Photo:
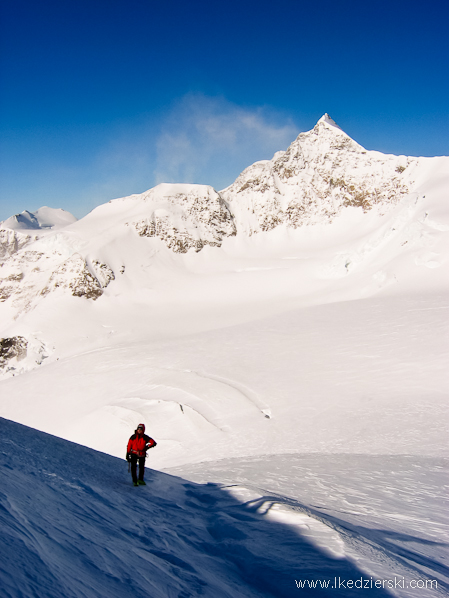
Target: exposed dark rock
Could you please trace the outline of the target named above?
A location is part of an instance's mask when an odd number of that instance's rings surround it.
[[[15,358],[19,361],[23,360],[27,355],[27,348],[28,342],[24,337],[20,336],[16,336],[14,337],[4,338],[0,339],[0,367],[5,367],[8,363],[10,361]]]

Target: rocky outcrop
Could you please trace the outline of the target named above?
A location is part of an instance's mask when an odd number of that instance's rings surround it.
[[[34,239],[31,235],[23,234],[7,228],[0,228],[0,260],[4,260],[16,253],[26,245]]]
[[[155,237],[161,239],[174,253],[186,253],[190,248],[198,252],[206,245],[215,246],[221,246],[223,238],[235,235],[236,230],[233,218],[225,201],[212,187],[200,185],[160,185],[144,194],[144,201],[150,205],[149,214],[144,218],[131,223],[141,237]]]
[[[107,287],[115,278],[114,272],[112,270],[107,264],[103,263],[96,259],[92,260],[91,268],[92,272],[96,279],[100,288],[103,289]]]
[[[13,336],[15,337],[3,338],[0,339],[0,369],[5,368],[11,360],[21,361],[23,359],[27,357],[27,348],[28,342],[24,337],[20,336]]]
[[[91,263],[93,272],[90,271],[85,260],[78,253],[61,264],[52,274],[46,285],[41,291],[41,295],[46,295],[56,289],[70,289],[73,296],[96,300],[103,294],[103,290],[115,277],[113,272],[107,265],[95,260]]]
[[[47,346],[41,341],[32,335],[28,338],[18,335],[13,337],[0,338],[0,379],[8,378],[32,369],[39,366],[50,355]]]

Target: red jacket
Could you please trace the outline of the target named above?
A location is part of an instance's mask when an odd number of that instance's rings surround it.
[[[152,447],[156,446],[156,442],[150,437],[145,434],[139,435],[135,432],[130,438],[128,442],[127,452],[130,453],[135,454],[140,457],[144,457],[146,454],[146,450]]]

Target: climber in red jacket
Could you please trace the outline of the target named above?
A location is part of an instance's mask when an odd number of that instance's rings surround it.
[[[149,449],[156,446],[155,440],[145,434],[144,435],[145,428],[145,424],[139,424],[133,435],[129,438],[127,449],[126,460],[131,463],[131,472],[134,486],[145,485],[144,476],[146,452]],[[137,460],[139,463],[139,477],[137,480]]]

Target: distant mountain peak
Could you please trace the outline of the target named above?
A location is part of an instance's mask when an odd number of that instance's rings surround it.
[[[61,228],[73,223],[77,220],[72,214],[62,209],[55,209],[44,206],[33,212],[25,210],[21,213],[12,216],[1,223],[1,229],[24,230],[40,230]]]
[[[26,210],[25,210],[19,214],[14,215],[9,218],[3,222],[3,228],[18,229],[32,229],[32,230],[40,228],[38,220],[34,214]]]

